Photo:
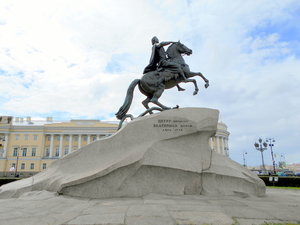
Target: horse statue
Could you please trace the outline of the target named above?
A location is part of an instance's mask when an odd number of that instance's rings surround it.
[[[184,73],[187,79],[185,79],[167,68],[160,68],[155,71],[151,71],[144,74],[141,79],[136,79],[129,85],[124,103],[116,114],[117,119],[121,120],[119,125],[119,129],[124,120],[128,117],[133,118],[132,114],[127,114],[131,105],[133,98],[133,93],[137,84],[141,93],[147,97],[142,103],[147,110],[139,116],[143,116],[148,113],[152,114],[154,110],[162,111],[167,110],[172,108],[168,107],[162,104],[158,101],[165,89],[171,89],[177,85],[178,91],[185,91],[178,84],[182,82],[186,83],[191,82],[194,84],[195,89],[192,95],[196,95],[199,91],[196,80],[190,78],[196,76],[200,76],[204,80],[206,89],[209,85],[209,80],[204,77],[201,72],[192,72],[189,67],[185,62],[181,54],[192,55],[192,50],[187,47],[179,41],[170,45],[166,51],[168,60],[175,62],[181,65]],[[155,107],[149,108],[150,101],[160,107]],[[178,104],[175,108],[179,108]]]

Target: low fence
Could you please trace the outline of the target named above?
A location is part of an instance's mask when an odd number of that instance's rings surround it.
[[[8,183],[21,179],[19,178],[0,178],[0,186],[1,186]]]
[[[300,177],[292,176],[285,177],[281,176],[259,176],[265,183],[266,186],[270,186],[287,187],[300,187]]]

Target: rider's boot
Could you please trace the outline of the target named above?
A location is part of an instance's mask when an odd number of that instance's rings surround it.
[[[185,89],[181,87],[177,84],[176,86],[177,86],[178,91],[185,91]]]

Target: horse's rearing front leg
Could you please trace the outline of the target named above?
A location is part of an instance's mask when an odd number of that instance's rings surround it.
[[[193,82],[195,87],[195,92],[194,90],[193,95],[196,95],[198,93],[199,89],[197,85],[197,83],[195,79],[187,79],[183,81],[186,82]]]
[[[204,80],[205,84],[205,86],[204,84],[205,88],[209,87],[209,80],[203,76],[204,75],[200,72],[193,72],[189,71],[189,77],[199,76]]]
[[[204,85],[206,89],[209,85],[209,80],[204,77],[202,73],[199,72],[198,75],[204,80],[205,84],[206,85]]]

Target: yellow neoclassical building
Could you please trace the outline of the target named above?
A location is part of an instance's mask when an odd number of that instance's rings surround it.
[[[97,140],[113,134],[117,131],[118,121],[108,122],[97,120],[84,120],[54,121],[51,117],[47,117],[46,120],[33,120],[29,117],[25,118],[21,118],[9,116],[0,116],[0,177],[12,177],[18,174],[21,178],[31,176],[47,168],[55,160]],[[217,135],[209,140],[209,144],[214,151],[229,156],[228,139],[229,133],[225,124],[221,122],[218,125]]]
[[[2,116],[0,124],[0,145],[0,176],[13,176],[18,173],[25,177],[30,176],[48,167],[53,161],[90,143],[96,140],[112,134],[117,130],[118,122],[104,122],[97,120],[73,120],[66,122],[61,122],[53,121],[51,117],[49,117],[43,121],[32,121],[29,116],[25,119],[16,117],[16,118]]]

